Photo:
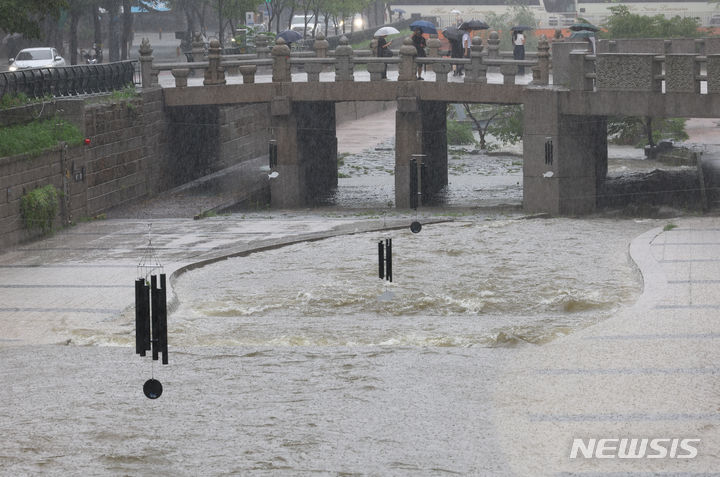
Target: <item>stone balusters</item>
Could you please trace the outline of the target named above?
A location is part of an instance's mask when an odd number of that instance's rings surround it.
[[[472,40],[470,56],[470,63],[466,69],[465,82],[472,83],[487,83],[487,65],[483,64],[482,49],[483,51],[482,39],[478,36],[474,36]]]
[[[550,57],[550,45],[545,35],[542,34],[538,42],[537,53],[538,61],[537,65],[532,67],[532,73],[533,77],[532,84],[537,85],[549,85]]]
[[[324,34],[321,32],[317,32],[313,45],[313,48],[315,52],[315,56],[319,58],[327,58],[328,56],[329,42],[325,38]]]
[[[143,88],[148,88],[157,83],[157,81],[153,82],[153,67],[152,68],[153,58],[152,54],[153,50],[150,45],[148,38],[143,38],[143,39],[139,48],[140,57],[139,57],[141,72],[141,83]],[[157,80],[157,73],[154,74],[154,79]]]
[[[417,54],[417,51],[410,37],[406,37],[403,42],[403,44],[399,51],[400,59],[398,81],[412,81],[416,79],[416,74],[417,68],[415,64],[415,58]]]
[[[272,82],[291,82],[290,57],[290,49],[283,38],[277,38],[275,42],[275,46],[272,48],[271,53],[273,59]]]
[[[432,68],[435,73],[436,77],[436,83],[447,83],[448,79],[447,80],[448,75],[452,68],[452,64],[447,62],[443,62],[441,63],[436,63],[432,65]]]
[[[257,71],[257,65],[242,65],[238,68],[243,80],[243,84],[250,84],[255,83],[255,75]]]
[[[720,54],[711,54],[707,56],[707,90],[708,94],[720,94]]]
[[[349,41],[347,37],[343,35],[339,40],[339,44],[335,50],[335,81],[354,81],[354,76],[353,49],[349,44]]]
[[[255,40],[256,52],[258,59],[264,59],[269,57],[270,53],[270,48],[268,47],[269,39],[266,35],[261,33],[256,36]]]
[[[317,63],[308,61],[304,65],[304,70],[307,75],[307,82],[320,82],[320,74],[323,70],[324,66],[322,63]]]
[[[190,68],[178,68],[173,70],[172,68],[171,73],[175,80],[175,86],[179,88],[187,87],[188,83],[187,79],[190,73]]]
[[[500,41],[499,34],[495,31],[491,31],[488,37],[487,42],[488,46],[487,49],[487,59],[500,59]]]
[[[516,80],[516,76],[518,72],[518,65],[513,63],[505,63],[500,66],[500,72],[503,78],[503,85],[514,85]]]
[[[383,80],[383,74],[386,70],[386,64],[382,62],[367,62],[367,69],[370,74],[371,81],[379,81]]]
[[[203,84],[206,85],[221,85],[226,84],[225,73],[225,68],[221,64],[221,49],[219,41],[217,39],[213,39],[210,43],[209,49],[208,60],[209,64],[208,68],[205,72]]]

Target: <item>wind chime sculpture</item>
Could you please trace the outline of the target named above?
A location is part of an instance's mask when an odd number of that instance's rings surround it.
[[[148,231],[148,246],[138,266],[138,277],[135,282],[136,338],[136,353],[145,357],[147,351],[152,351],[152,362],[157,361],[162,352],[162,365],[168,365],[167,319],[166,278],[163,267],[157,258]],[[154,378],[154,367],[151,367],[151,379],[147,380],[143,387],[144,394],[151,399],[156,399],[162,395],[162,384]]]

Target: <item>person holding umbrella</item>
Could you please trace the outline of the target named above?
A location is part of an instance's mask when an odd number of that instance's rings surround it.
[[[525,40],[524,31],[531,28],[520,25],[521,26],[515,26],[511,28],[512,32],[513,54],[513,58],[516,60],[525,60]],[[522,75],[526,72],[523,66],[518,66],[518,73]]]
[[[446,29],[443,33],[443,35],[449,42],[451,49],[451,58],[463,58],[463,53],[462,38],[464,34],[464,31],[452,26]],[[457,76],[462,75],[462,64],[453,64],[453,76]]]
[[[422,30],[420,27],[416,27],[413,34],[411,38],[416,49],[418,58],[426,57],[426,41],[422,34]],[[422,80],[425,79],[421,76],[423,67],[422,65],[418,65],[417,70],[417,80]]]

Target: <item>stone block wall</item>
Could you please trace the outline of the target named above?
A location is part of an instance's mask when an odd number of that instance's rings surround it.
[[[115,206],[141,198],[158,190],[165,172],[163,168],[164,147],[166,133],[161,90],[142,92],[141,97],[123,101],[87,103],[82,100],[61,100],[42,108],[43,114],[49,112],[77,125],[91,144],[68,147],[59,146],[38,156],[22,155],[0,158],[0,250],[34,237],[38,233],[25,230],[20,211],[20,197],[33,189],[51,184],[60,192],[60,212],[56,221],[57,226],[97,215]],[[2,116],[19,118],[17,122],[27,121],[27,115],[10,113]]]

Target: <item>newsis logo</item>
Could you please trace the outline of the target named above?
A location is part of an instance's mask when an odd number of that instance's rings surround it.
[[[665,458],[678,459],[691,459],[697,457],[700,439],[680,438],[626,438],[590,439],[574,438],[570,454],[570,459],[582,458],[589,459],[593,458],[602,459],[661,459]]]

